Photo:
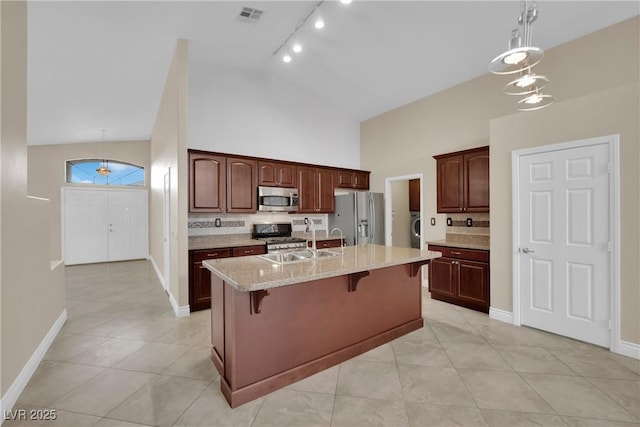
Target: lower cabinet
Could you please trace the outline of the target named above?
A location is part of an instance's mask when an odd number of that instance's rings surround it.
[[[441,252],[443,256],[432,261],[429,267],[429,288],[432,298],[488,313],[489,309],[489,251],[429,245],[429,250]]]
[[[189,251],[189,263],[190,267],[189,276],[189,297],[190,311],[192,312],[211,308],[211,272],[202,265],[202,261],[212,259],[225,258],[235,256],[246,256],[262,254],[266,253],[266,248],[263,244],[262,245],[246,246],[240,247]]]

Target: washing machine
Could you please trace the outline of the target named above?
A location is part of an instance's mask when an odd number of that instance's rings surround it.
[[[421,223],[420,212],[410,212],[410,238],[412,248],[420,248],[421,230]]]

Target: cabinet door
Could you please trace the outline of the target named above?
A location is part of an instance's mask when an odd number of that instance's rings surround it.
[[[298,181],[299,203],[299,213],[315,213],[316,211],[318,192],[317,193],[318,183],[318,176],[315,168],[312,168],[299,166],[297,169]]]
[[[291,164],[281,163],[278,167],[278,185],[282,187],[295,188],[297,185],[297,181],[296,166]]]
[[[459,298],[488,311],[489,302],[488,267],[488,263],[460,260],[458,265],[459,267],[459,280],[457,293]]]
[[[318,202],[316,211],[323,213],[332,213],[335,209],[335,200],[334,196],[335,182],[335,174],[333,170],[327,169],[317,169],[318,183]]]
[[[258,164],[258,184],[261,186],[277,186],[278,184],[279,172],[278,163],[272,162],[266,162],[260,161]]]
[[[437,160],[437,212],[442,213],[463,212],[464,169],[463,155],[442,158]]]
[[[370,185],[369,182],[369,175],[371,175],[367,172],[361,171],[359,172],[355,172],[353,175],[353,188],[364,190],[368,190]]]
[[[420,179],[413,179],[409,181],[409,210],[415,212],[420,211]]]
[[[474,212],[489,212],[489,150],[479,152],[464,155],[465,180],[465,211]]]
[[[429,267],[429,288],[432,293],[437,293],[444,294],[455,298],[457,290],[455,284],[457,281],[458,272],[457,267],[456,260],[449,258],[442,257],[442,258],[433,259]]]
[[[202,265],[202,260],[231,257],[231,249],[213,249],[211,250],[190,251],[191,267],[189,285],[189,294],[190,312],[211,308],[211,272]]]
[[[317,241],[316,244],[317,249],[338,248],[342,247],[342,243],[341,239],[331,239],[329,240],[325,240]],[[310,246],[313,244],[309,241],[308,246]]]
[[[234,158],[229,157],[227,160],[227,212],[257,212],[257,161]]]
[[[189,188],[189,212],[225,212],[226,204],[226,184],[225,161],[225,157],[198,153],[189,153],[189,171],[190,175]]]
[[[339,188],[352,188],[353,184],[353,180],[354,176],[353,172],[344,170],[338,170],[337,173],[337,181],[336,186]]]

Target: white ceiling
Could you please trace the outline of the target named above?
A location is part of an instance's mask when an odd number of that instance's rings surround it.
[[[517,1],[356,1],[346,6],[336,1],[327,1],[318,8],[327,25],[321,32],[306,24],[299,34],[306,50],[290,64],[285,64],[273,53],[300,21],[315,7],[316,1],[221,1],[63,2],[28,2],[28,143],[32,145],[95,141],[102,139],[101,129],[107,129],[107,140],[149,140],[175,43],[180,37],[190,42],[190,67],[221,66],[276,74],[339,108],[355,120],[363,120],[486,73],[489,61],[506,48],[511,29],[515,28],[521,3]],[[538,1],[539,17],[533,28],[533,45],[547,49],[639,14],[640,3],[636,1]],[[236,19],[243,5],[265,10],[259,23],[246,23]]]

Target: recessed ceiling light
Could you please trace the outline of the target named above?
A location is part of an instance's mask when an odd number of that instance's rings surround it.
[[[283,62],[288,63],[290,63],[292,61],[292,57],[289,54],[285,53],[282,58]]]
[[[350,4],[352,0],[341,0],[339,1],[343,4]]]
[[[320,29],[324,28],[325,24],[322,18],[317,18],[314,24],[314,26],[316,29]]]
[[[292,47],[293,52],[298,53],[300,53],[302,50],[302,45],[298,43],[295,43]]]

